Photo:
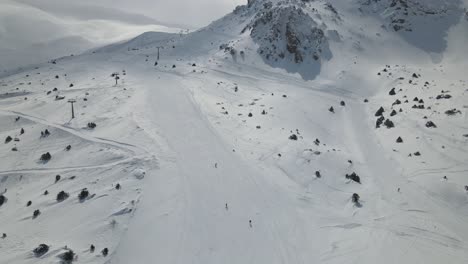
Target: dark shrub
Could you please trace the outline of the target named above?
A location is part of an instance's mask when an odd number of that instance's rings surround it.
[[[89,195],[89,190],[88,192],[87,188],[85,188],[79,193],[78,197],[80,201],[84,201]]]
[[[426,127],[429,128],[437,128],[437,127],[434,122],[430,121],[429,120],[426,124]]]
[[[101,252],[104,257],[108,255],[108,248],[104,248]]]
[[[68,250],[65,252],[58,256],[60,257],[59,258],[65,263],[69,263],[73,262],[75,255],[75,254],[72,250]]]
[[[95,247],[92,243],[90,247],[90,251],[92,254],[95,250]]]
[[[33,219],[37,218],[41,213],[40,210],[36,209],[33,213]]]
[[[360,204],[359,203],[360,196],[356,193],[355,192],[352,196],[352,202],[356,204]]]
[[[50,153],[48,152],[43,154],[42,154],[40,158],[40,160],[45,162],[49,161],[52,157]]]
[[[6,144],[12,141],[14,139],[10,136],[7,136],[5,140],[5,144]]]
[[[329,110],[331,113],[334,113],[334,108],[332,107],[330,107]]]
[[[91,122],[87,124],[88,128],[93,129],[97,126],[94,122]]]
[[[28,201],[27,203],[27,207],[31,206],[32,205],[32,201]]]
[[[439,95],[435,98],[438,100],[443,99],[450,99],[452,96],[448,94],[444,94],[446,95]]]
[[[383,123],[385,119],[383,116],[381,116],[377,119],[376,124],[376,128],[380,128],[380,127]]]
[[[320,171],[316,171],[315,174],[317,178],[321,178],[321,174]]]
[[[71,145],[68,145],[65,149],[67,150],[65,151],[70,151],[71,149]]]
[[[41,244],[33,250],[33,252],[36,257],[40,257],[47,253],[49,250],[49,246],[45,244]]]
[[[360,177],[354,172],[350,175],[347,174],[345,175],[346,179],[349,179],[354,181],[360,184],[361,184]]]
[[[384,123],[384,124],[387,128],[391,128],[395,127],[394,123],[389,119],[387,119]]]
[[[378,116],[382,116],[382,115],[385,111],[383,107],[380,107],[375,114],[376,118]]]
[[[0,195],[0,206],[2,206],[6,201],[7,200],[5,196],[4,195]]]
[[[293,134],[288,138],[291,140],[298,140],[298,139],[297,135]]]
[[[114,187],[118,190],[122,189],[121,188],[121,186],[118,182],[117,185]]]
[[[396,141],[398,143],[403,143],[403,139],[400,137],[398,137]]]
[[[60,191],[57,195],[56,200],[58,201],[56,202],[61,202],[68,198],[69,196],[69,194],[63,191]]]
[[[61,176],[60,175],[56,175],[55,178],[55,182],[56,184],[59,180],[60,182]]]
[[[461,111],[454,108],[455,109],[452,109],[445,111],[445,114],[450,116],[455,115],[458,113],[459,114],[461,114]]]

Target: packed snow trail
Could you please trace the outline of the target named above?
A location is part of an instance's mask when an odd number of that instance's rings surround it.
[[[144,104],[147,119],[151,120],[152,124],[160,128],[175,159],[173,162],[162,161],[159,170],[148,175],[142,200],[127,233],[118,249],[112,263],[135,263],[135,258],[140,263],[152,263],[157,255],[158,262],[167,263],[302,263],[297,254],[283,244],[278,232],[287,230],[289,222],[281,222],[281,220],[293,218],[294,214],[284,197],[276,195],[256,171],[245,164],[219,137],[194,103],[187,88],[182,86],[170,75],[162,74],[160,80],[146,80],[154,86],[143,86],[140,98]],[[229,209],[225,210],[225,203],[229,204]],[[253,226],[249,228],[249,219]]]

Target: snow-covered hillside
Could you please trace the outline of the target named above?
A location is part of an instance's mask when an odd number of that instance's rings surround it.
[[[185,35],[149,32],[127,42],[119,43],[77,56],[63,58],[0,79],[0,136],[6,140],[0,147],[0,237],[0,263],[61,263],[69,250],[73,251],[71,262],[82,263],[462,263],[468,263],[468,80],[465,73],[468,35],[466,4],[458,1],[375,0],[329,1],[276,0],[272,1],[251,0],[223,18],[200,30]],[[74,99],[75,118],[71,118],[70,99]]]

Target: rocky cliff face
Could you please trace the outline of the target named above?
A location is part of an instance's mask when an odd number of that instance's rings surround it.
[[[323,50],[328,50],[328,42],[323,31],[315,20],[310,17],[301,7],[292,5],[286,6],[279,5],[274,7],[271,2],[267,2],[251,22],[244,29],[244,31],[249,30],[252,38],[259,46],[258,52],[268,61],[274,61],[285,60],[297,63],[302,63],[305,61],[319,61],[322,57]]]

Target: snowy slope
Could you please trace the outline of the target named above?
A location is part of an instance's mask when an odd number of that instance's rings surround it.
[[[76,263],[466,263],[468,259],[468,192],[464,189],[468,170],[468,81],[464,72],[468,22],[461,2],[444,0],[447,5],[430,7],[448,12],[435,12],[448,21],[433,38],[444,43],[437,49],[425,49],[426,39],[392,28],[385,12],[397,12],[392,2],[426,10],[422,1],[270,1],[258,0],[237,8],[234,12],[204,28],[189,34],[146,33],[128,42],[115,44],[83,55],[65,58],[0,79],[0,136],[12,136],[12,141],[1,146],[0,188],[7,200],[0,208],[0,232],[8,235],[0,241],[0,263],[60,263],[58,256],[68,248],[74,249]],[[408,15],[415,31],[434,22],[432,15]],[[49,245],[49,252],[37,258],[31,251],[41,243]],[[76,119],[70,119],[70,105],[65,101],[76,98]],[[71,195],[66,201],[56,202],[56,195],[62,189]],[[384,108],[382,125],[376,129],[376,110]],[[77,197],[84,187],[91,195],[82,202]],[[45,163],[38,160],[44,152],[50,152],[52,159]],[[360,177],[360,184],[346,177],[354,172]],[[354,193],[360,194],[360,203],[353,203],[351,198]],[[48,129],[51,135],[40,138],[43,129]],[[109,255],[102,256],[101,249],[109,248]],[[119,72],[117,85],[111,75]],[[97,124],[93,129],[86,127],[91,121]],[[430,120],[437,127],[426,127]],[[42,212],[33,219],[35,209]],[[90,253],[91,243],[97,249]],[[57,173],[62,178],[55,183]]]

